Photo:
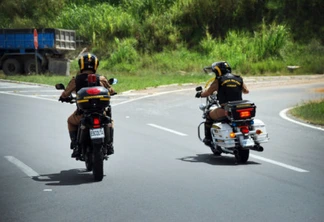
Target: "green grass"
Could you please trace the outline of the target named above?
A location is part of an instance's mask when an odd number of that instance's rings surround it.
[[[181,72],[169,73],[168,74],[156,73],[148,71],[143,71],[139,73],[125,73],[119,72],[115,74],[105,71],[97,72],[109,78],[117,78],[119,83],[113,86],[115,90],[120,93],[126,91],[133,90],[137,90],[144,89],[150,87],[156,87],[162,85],[176,84],[197,83],[202,83],[207,81],[211,76],[203,73],[193,73],[189,74]],[[10,80],[22,82],[28,82],[41,84],[52,85],[53,87],[57,83],[62,83],[67,85],[73,75],[71,76],[40,75],[32,75],[26,76],[22,75],[8,76],[3,75],[5,74],[0,74],[0,79]]]
[[[320,125],[324,125],[324,99],[322,99],[318,101],[309,101],[299,106],[298,106],[290,111],[290,114],[298,118],[308,122],[312,124]]]

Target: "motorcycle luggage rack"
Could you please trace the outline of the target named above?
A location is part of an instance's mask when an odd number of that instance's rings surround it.
[[[224,107],[227,117],[232,121],[241,121],[252,120],[255,115],[256,111],[256,107],[254,103],[247,100],[243,100],[241,101],[236,101],[228,102]]]

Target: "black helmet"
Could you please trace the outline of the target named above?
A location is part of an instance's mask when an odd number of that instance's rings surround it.
[[[97,57],[93,54],[89,53],[83,53],[80,57],[78,61],[79,66],[81,73],[84,70],[91,70],[95,73],[99,65],[99,61]]]
[[[212,65],[212,71],[216,74],[216,78],[217,77],[221,76],[227,73],[231,73],[231,68],[229,64],[225,61],[220,61],[222,62],[214,62]]]

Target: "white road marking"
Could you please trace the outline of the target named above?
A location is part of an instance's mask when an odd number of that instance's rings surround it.
[[[15,165],[21,170],[29,177],[37,177],[40,175],[36,172],[31,168],[16,158],[12,156],[5,156],[6,159]]]
[[[311,128],[319,130],[324,131],[324,128],[319,127],[304,123],[300,122],[299,122],[288,117],[286,114],[289,110],[293,109],[293,107],[290,108],[288,108],[283,110],[278,114],[284,119],[300,125]]]
[[[155,124],[148,123],[147,125],[157,128],[162,130],[176,134],[182,136],[186,136],[188,135],[174,130],[170,129],[160,126],[159,126]]]
[[[39,99],[50,101],[58,102],[58,98],[56,99],[52,99],[41,97],[37,95],[25,95],[21,94],[13,93],[8,92],[0,91],[0,95],[1,93],[4,94],[11,95],[15,96],[26,97],[30,98]]]
[[[309,172],[309,171],[286,164],[276,161],[262,157],[251,154],[250,155],[251,157],[257,159],[283,167],[294,171],[301,172]],[[153,97],[166,94],[184,91],[188,91],[193,89],[179,89],[181,90],[176,90],[157,93],[150,95],[148,95],[127,100],[116,104],[112,104],[112,106],[116,106],[147,98]],[[286,116],[286,113],[290,108],[283,110],[280,112],[280,116],[285,119],[292,122],[305,126],[315,129],[321,130],[324,131],[324,129],[322,128],[313,126],[308,124],[302,123],[299,122],[291,119]],[[153,124],[147,124],[147,125],[163,130],[182,136],[187,136],[189,135],[185,134],[160,126]],[[57,102],[57,99],[49,99],[35,96],[25,95],[20,95],[16,93],[1,92],[0,90],[0,93],[19,96],[32,98],[48,100],[49,101],[53,101]],[[35,176],[40,176],[34,171],[37,175]]]
[[[167,91],[143,96],[132,99],[127,100],[116,104],[111,104],[112,107],[118,106],[124,104],[140,100],[147,98],[173,93],[177,92],[193,90],[191,89],[181,89],[179,90]],[[14,92],[0,91],[0,93],[10,95],[25,97],[37,99],[41,99],[51,101],[57,102],[58,101],[58,97],[57,99],[52,99],[41,97],[38,95],[27,95],[19,94]],[[120,100],[119,96],[117,94],[116,98],[112,98],[112,100]],[[124,96],[128,96],[127,94],[123,95],[124,94],[119,95],[122,97]],[[59,98],[59,95],[55,95],[53,96],[58,96]],[[36,86],[34,87],[38,87],[40,86]],[[0,89],[2,88],[4,87],[0,87]],[[27,91],[25,92],[29,92],[31,91]],[[46,96],[47,97],[50,95]]]
[[[251,154],[250,153],[250,157],[261,160],[265,162],[266,162],[279,166],[292,170],[298,172],[309,172],[309,171],[296,167],[283,163],[273,160],[259,156]],[[159,126],[155,124],[148,123],[147,125],[163,130],[176,134],[182,136],[187,136],[189,135],[176,131],[160,126]]]
[[[24,85],[22,88],[21,85],[8,85],[10,84],[6,85],[2,85],[2,83],[0,88],[3,89],[17,89],[32,88],[38,88],[41,86],[28,85]]]
[[[51,189],[45,189],[42,191],[47,192],[51,192],[53,190]]]
[[[171,93],[179,92],[183,91],[187,91],[191,90],[192,92],[192,89],[181,89],[179,90],[167,91],[153,94],[135,98],[134,99],[130,99],[126,101],[121,102],[117,104],[112,104],[112,106],[116,106],[128,103],[135,101],[140,100],[147,98],[158,96]]]
[[[250,157],[261,160],[265,162],[272,163],[272,164],[280,166],[294,171],[301,172],[309,172],[309,171],[296,167],[286,164],[276,161],[270,159],[255,155],[251,154],[250,153]]]
[[[17,90],[4,91],[4,92],[15,93],[34,93],[45,92],[49,92],[53,93],[52,92],[60,94],[60,91],[56,90],[49,90],[51,89],[45,90],[21,90],[17,89]],[[3,87],[0,87],[1,90]]]

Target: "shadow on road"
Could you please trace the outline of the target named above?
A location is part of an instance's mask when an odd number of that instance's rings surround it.
[[[87,171],[83,169],[73,169],[69,170],[66,170],[59,173],[48,174],[44,174],[36,177],[33,177],[32,179],[39,182],[46,182],[46,185],[51,186],[58,186],[73,185],[77,185],[89,183],[93,183],[96,181],[94,181],[92,173]]]
[[[187,162],[196,163],[205,163],[213,165],[224,165],[233,166],[237,165],[237,164],[233,155],[229,156],[226,155],[216,156],[212,154],[196,154],[196,156],[190,156],[179,158],[179,160]],[[249,164],[261,164],[256,162],[250,161],[249,161],[245,164],[251,165]]]

